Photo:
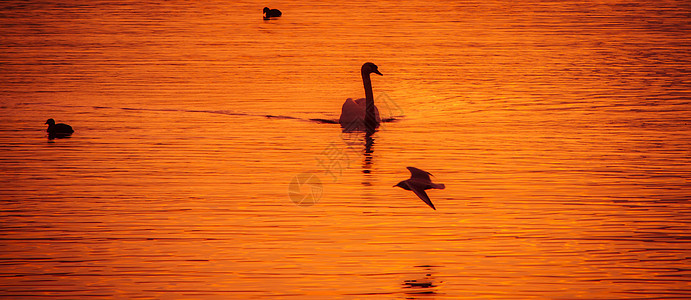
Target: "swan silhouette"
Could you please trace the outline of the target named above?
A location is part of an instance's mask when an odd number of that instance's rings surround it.
[[[48,134],[50,139],[55,138],[69,137],[74,131],[71,126],[63,123],[60,123],[56,124],[54,119],[50,118],[44,123],[48,125],[49,125],[47,129]]]
[[[425,171],[414,167],[407,167],[411,174],[411,177],[408,179],[400,182],[393,187],[400,187],[406,190],[411,190],[422,200],[428,205],[435,210],[437,210],[424,190],[431,189],[444,189],[446,185],[442,184],[432,183],[430,177],[431,173]]]
[[[368,130],[376,128],[381,121],[378,110],[374,104],[374,100],[370,76],[371,72],[380,75],[384,75],[378,71],[378,67],[373,63],[367,62],[362,65],[361,74],[365,91],[365,98],[354,100],[351,98],[346,99],[342,107],[341,115],[339,119],[339,124],[346,129],[355,130],[364,127]]]
[[[267,20],[273,17],[279,17],[283,14],[282,13],[280,10],[276,9],[269,9],[268,7],[264,7],[263,12],[263,17],[266,21]]]

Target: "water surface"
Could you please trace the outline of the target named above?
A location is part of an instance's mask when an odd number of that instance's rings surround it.
[[[118,298],[469,299],[641,299],[690,297],[691,135],[689,65],[689,5],[683,1],[597,1],[484,1],[274,2],[284,17],[262,21],[261,10],[266,4],[253,1],[181,1],[124,3],[59,1],[3,1],[0,17],[0,124],[0,296],[8,298]],[[359,68],[366,60],[376,63],[384,76],[373,77],[374,93],[382,113],[398,120],[383,124],[375,134],[343,133],[338,125],[314,122],[309,119],[337,119],[344,99],[364,96]],[[432,210],[410,192],[391,187],[408,176],[407,165],[429,171],[448,188],[428,192],[438,210]],[[47,140],[44,123],[49,117],[72,125],[76,131],[70,139]],[[322,185],[290,186],[296,176],[314,176]],[[315,205],[296,205],[290,195],[308,195],[314,191]]]

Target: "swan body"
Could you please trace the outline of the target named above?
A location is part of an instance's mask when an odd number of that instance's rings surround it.
[[[282,13],[280,10],[276,9],[269,9],[268,7],[264,7],[263,12],[263,17],[266,21],[267,20],[273,17],[279,17],[283,14]]]
[[[400,182],[393,187],[400,187],[406,190],[410,190],[414,192],[419,198],[429,206],[435,210],[437,210],[424,190],[431,189],[444,189],[446,185],[442,184],[433,183],[430,178],[431,173],[425,171],[417,168],[411,167],[407,167],[411,174],[411,177],[408,179]]]
[[[51,118],[47,120],[45,124],[49,125],[47,129],[50,138],[59,137],[57,138],[63,137],[67,137],[71,135],[74,131],[71,126],[63,123],[60,123],[56,124],[54,120],[54,119]]]
[[[358,123],[363,123],[366,110],[366,98],[362,98],[354,100],[351,98],[347,98],[342,107],[341,116],[339,120],[339,123],[344,126],[352,125]],[[378,109],[375,105],[374,110],[376,123],[380,123],[381,121]]]
[[[344,102],[339,120],[339,124],[346,129],[356,129],[364,127],[368,130],[376,128],[381,121],[378,110],[374,104],[374,100],[370,76],[371,72],[380,75],[384,75],[378,71],[378,67],[374,63],[368,62],[361,67],[361,74],[365,91],[365,98],[361,98],[356,100],[349,98]]]

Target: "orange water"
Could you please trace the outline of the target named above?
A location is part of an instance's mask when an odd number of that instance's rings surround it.
[[[309,299],[526,299],[691,298],[691,183],[691,109],[689,73],[689,4],[684,1],[640,1],[633,3],[614,1],[378,1],[271,2],[284,13],[280,19],[265,21],[261,18],[262,1],[177,1],[119,4],[108,1],[2,2],[0,58],[0,297],[24,298]],[[384,76],[373,76],[374,95],[382,113],[396,118],[368,138],[362,133],[342,133],[338,125],[315,122],[309,119],[337,119],[344,99],[364,96],[359,68],[366,60],[376,63]],[[438,210],[430,209],[412,193],[391,186],[408,177],[407,165],[431,172],[447,189],[427,191]],[[48,117],[72,125],[76,131],[70,139],[47,140],[43,123]],[[290,183],[296,178],[319,180],[300,186]]]

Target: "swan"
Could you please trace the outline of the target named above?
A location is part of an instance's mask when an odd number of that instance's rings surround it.
[[[339,120],[339,124],[345,128],[357,128],[362,127],[363,123],[368,129],[368,130],[376,128],[381,121],[378,110],[374,104],[374,100],[371,83],[370,74],[374,73],[382,76],[383,74],[378,71],[378,67],[374,63],[366,62],[361,66],[361,74],[365,91],[365,98],[361,98],[356,100],[349,98],[344,102]]]
[[[262,17],[266,20],[267,20],[273,17],[279,17],[283,14],[282,13],[280,10],[276,9],[269,9],[268,7],[264,7],[263,11],[264,17]]]
[[[71,126],[63,123],[60,123],[56,124],[54,119],[50,118],[44,123],[48,125],[49,125],[47,129],[50,138],[59,137],[67,137],[71,135],[74,131]]]
[[[428,195],[426,194],[425,190],[430,189],[444,189],[446,185],[442,184],[432,183],[430,177],[431,173],[425,171],[414,167],[407,167],[411,174],[411,176],[409,179],[402,181],[392,187],[399,187],[404,189],[413,191],[420,199],[432,208],[436,210]]]

